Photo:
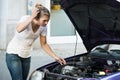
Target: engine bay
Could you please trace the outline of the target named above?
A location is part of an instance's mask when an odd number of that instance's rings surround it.
[[[120,59],[114,57],[116,57],[116,54],[119,55],[120,55],[119,53],[113,53],[112,51],[109,55],[108,53],[108,52],[101,50],[103,51],[99,50],[95,50],[90,53],[86,55],[77,57],[78,58],[74,58],[68,61],[66,65],[61,65],[51,66],[54,68],[47,68],[47,69],[50,73],[54,73],[51,75],[47,74],[46,75],[45,79],[48,80],[77,80],[77,78],[95,78],[95,80],[101,77],[103,77],[109,75],[113,73],[119,72],[120,70]],[[52,75],[57,74],[58,75],[54,76]],[[111,56],[112,53],[112,57],[108,57]],[[62,76],[63,74],[64,76],[64,77]]]
[[[51,71],[54,73],[66,75],[76,77],[80,77],[78,78],[82,77],[93,78],[97,78],[99,77],[108,75],[114,72],[116,72],[120,70],[120,61],[118,60],[105,60],[103,59],[99,60],[94,58],[94,59],[89,58],[87,57],[83,57],[83,61],[78,61],[68,62],[67,65],[63,66],[57,65],[59,66],[57,66]]]

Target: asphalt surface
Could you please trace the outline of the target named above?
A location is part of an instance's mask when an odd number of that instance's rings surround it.
[[[54,52],[59,56],[65,58],[71,56],[77,55],[78,54],[85,53],[86,51],[86,50],[83,45],[84,44],[77,44],[77,48],[75,49],[76,44],[53,44],[51,45],[50,45]],[[29,75],[36,69],[42,66],[54,61],[54,59],[52,58],[41,49],[33,49],[31,52],[31,66],[30,70]],[[0,80],[12,80],[11,78],[5,62],[5,51],[0,51]]]

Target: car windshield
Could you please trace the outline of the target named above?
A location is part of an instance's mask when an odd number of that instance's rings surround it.
[[[120,44],[101,44],[103,45],[99,45],[92,49],[93,52],[94,50],[99,48],[103,49],[107,51],[120,51]]]

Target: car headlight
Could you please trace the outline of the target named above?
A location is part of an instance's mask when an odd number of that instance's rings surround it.
[[[38,71],[34,71],[31,75],[29,80],[42,80],[44,76],[44,72]]]

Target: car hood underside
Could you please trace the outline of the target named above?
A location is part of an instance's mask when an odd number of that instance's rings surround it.
[[[103,44],[110,44],[108,43],[119,44],[120,42],[120,3],[115,0],[61,0],[61,5],[64,10],[70,19],[74,26],[77,31],[81,37],[85,46],[88,51],[91,51],[92,48],[98,45]]]

